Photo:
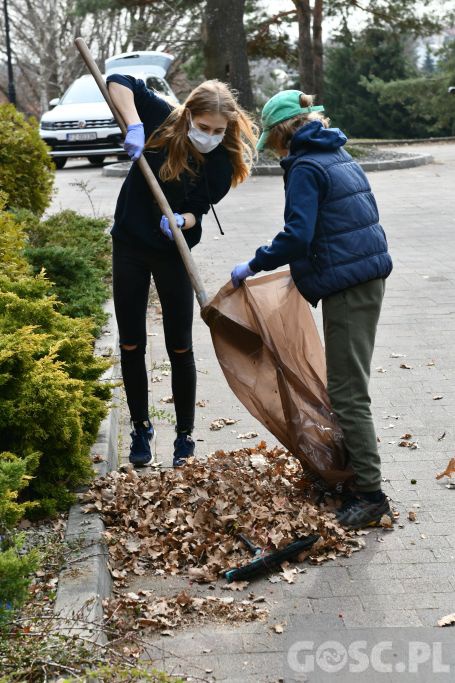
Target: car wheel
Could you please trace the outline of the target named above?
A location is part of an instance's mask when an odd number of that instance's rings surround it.
[[[91,156],[87,157],[90,164],[95,166],[99,166],[103,164],[105,157],[106,156],[100,155],[94,155],[96,156]]]
[[[67,157],[54,157],[53,159],[53,163],[54,163],[57,169],[63,169],[67,161]]]

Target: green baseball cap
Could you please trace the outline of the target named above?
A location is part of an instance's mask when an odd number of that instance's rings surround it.
[[[324,107],[320,106],[300,107],[300,97],[303,93],[298,90],[283,90],[275,95],[267,101],[262,110],[261,121],[263,131],[257,143],[256,148],[260,151],[264,149],[266,144],[270,129],[279,123],[299,115],[319,111],[324,111]]]

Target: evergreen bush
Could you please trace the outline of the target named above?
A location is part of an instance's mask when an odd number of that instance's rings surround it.
[[[449,74],[445,76],[423,76],[411,79],[391,81],[386,83],[382,79],[376,78],[365,82],[365,87],[373,96],[378,98],[379,104],[383,109],[391,108],[395,109],[399,107],[404,111],[404,118],[407,123],[407,136],[411,138],[419,138],[449,136],[455,135],[455,106],[447,91],[453,80]],[[429,100],[433,106],[428,107]]]
[[[28,458],[22,459],[11,453],[3,452],[0,456],[0,626],[7,616],[10,609],[21,605],[27,594],[30,573],[36,569],[38,562],[38,556],[35,552],[23,553],[21,547],[21,537],[10,532],[27,510],[31,509],[34,504],[29,502],[18,502],[18,495],[21,489],[28,485],[31,473],[35,470],[38,464],[38,453],[31,454]]]
[[[108,278],[110,271],[110,241],[106,232],[108,219],[87,217],[72,211],[66,210],[52,216],[43,222],[29,212],[17,212],[17,217],[24,225],[27,232],[28,242],[25,252],[26,257],[33,267],[35,273],[39,273],[44,267],[47,276],[54,284],[54,292],[61,303],[61,312],[72,317],[92,317],[96,324],[96,333],[107,319],[102,306],[109,295]]]
[[[36,470],[39,460],[39,454],[33,453],[26,458],[22,459],[11,453],[3,452],[0,455],[0,538],[6,539],[8,534],[16,525],[28,510],[35,505],[31,501],[18,502],[18,495],[21,490],[28,485],[32,474]]]
[[[74,498],[73,489],[90,479],[93,471],[89,450],[96,438],[100,422],[105,413],[111,389],[100,380],[109,363],[93,355],[94,333],[105,320],[102,305],[106,299],[109,248],[105,221],[88,219],[73,212],[64,212],[43,222],[39,217],[50,203],[55,170],[34,120],[27,121],[12,105],[0,105],[0,630],[13,609],[21,606],[26,597],[31,574],[38,567],[39,555],[35,550],[25,552],[23,538],[14,531],[22,516],[47,516],[67,508]]]
[[[13,283],[0,275],[0,442],[6,450],[25,456],[38,450],[42,455],[36,476],[30,483],[29,494],[41,500],[42,513],[50,514],[66,508],[73,498],[69,491],[76,486],[89,480],[92,472],[89,450],[96,437],[99,424],[105,413],[105,402],[110,390],[99,382],[99,377],[107,366],[106,361],[93,356],[92,321],[71,319],[58,312],[55,299],[47,295],[48,284],[43,275],[34,277],[22,277]]]
[[[1,231],[0,244],[0,265],[1,273],[7,277],[12,278],[29,273],[30,269],[24,257],[23,253],[25,246],[25,236],[22,230],[18,229],[17,222],[11,214],[5,210],[7,199],[6,193],[0,191],[0,227]]]
[[[27,597],[28,589],[30,582],[30,575],[38,568],[39,562],[39,554],[35,549],[25,553],[22,550],[23,539],[21,535],[17,535],[13,539],[6,547],[2,547],[4,542],[0,541],[0,630],[3,622],[7,619],[12,608],[16,608],[21,606]]]
[[[434,62],[427,57],[423,66],[419,65],[414,41],[411,36],[401,32],[394,32],[379,26],[369,25],[362,31],[351,33],[344,28],[327,49],[324,91],[324,105],[334,124],[342,128],[347,135],[363,138],[423,138],[431,136],[451,136],[455,134],[455,110],[453,97],[448,94],[448,87],[454,84],[455,54],[455,40],[448,41],[437,55],[438,59]]]
[[[35,276],[27,272],[27,263],[21,263],[14,251],[24,238],[22,227],[8,212],[0,211],[0,250],[5,258],[0,264],[0,439],[1,449],[27,459],[35,452],[41,453],[39,464],[26,492],[27,496],[39,500],[39,505],[30,512],[34,514],[52,514],[67,507],[73,499],[71,489],[89,480],[92,472],[89,450],[97,435],[99,424],[105,413],[110,391],[99,379],[109,363],[93,355],[94,323],[89,319],[73,319],[61,313],[55,296],[49,295],[50,284],[43,272]],[[15,274],[11,273],[11,263],[15,257],[19,266]],[[17,234],[14,240],[14,224]]]
[[[36,120],[32,118],[28,120],[11,104],[1,104],[0,109],[0,188],[8,197],[8,206],[27,208],[40,216],[49,204],[51,197],[55,170],[46,145],[40,138]]]

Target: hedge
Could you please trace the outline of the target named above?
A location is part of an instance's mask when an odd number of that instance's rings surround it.
[[[33,276],[25,261],[21,261],[16,250],[25,244],[25,233],[22,225],[0,206],[0,252],[3,258],[0,264],[0,438],[1,450],[8,451],[24,458],[35,452],[41,453],[39,464],[26,492],[29,497],[40,502],[33,514],[52,514],[67,507],[73,498],[71,489],[91,479],[92,467],[89,455],[90,447],[96,438],[99,424],[105,413],[110,391],[99,379],[109,363],[93,355],[94,339],[94,322],[89,319],[73,319],[63,314],[55,296],[49,294],[50,284],[43,272]],[[15,272],[12,266],[13,262],[18,267]]]
[[[28,120],[11,104],[1,104],[0,109],[0,189],[8,196],[8,205],[18,208],[27,208],[40,216],[50,203],[52,192],[55,170],[47,146],[40,137],[37,121],[32,118]]]
[[[11,453],[3,452],[0,456],[0,632],[3,623],[9,615],[11,608],[20,606],[26,597],[29,583],[29,574],[38,567],[39,557],[37,551],[22,552],[22,536],[11,534],[11,530],[27,510],[32,508],[34,503],[17,501],[19,491],[28,485],[30,478],[30,473],[34,471],[38,463],[37,454],[33,454],[25,459],[21,459]]]
[[[95,325],[92,319],[73,319],[60,312],[57,298],[49,293],[52,285],[42,271],[36,276],[22,254],[27,240],[24,227],[5,207],[4,197],[0,196],[0,555],[0,626],[15,607],[19,607],[26,597],[30,573],[38,566],[39,558],[35,551],[23,552],[21,536],[15,533],[15,526],[24,514],[33,517],[51,516],[66,509],[74,499],[74,488],[89,481],[93,473],[89,450],[96,438],[100,422],[105,413],[111,389],[101,381],[101,375],[108,366],[108,362],[93,355]]]
[[[108,279],[110,272],[110,241],[106,232],[109,221],[104,218],[93,218],[84,216],[69,210],[55,214],[46,220],[40,220],[30,212],[20,211],[16,213],[18,220],[24,225],[27,235],[27,244],[24,252],[27,259],[32,265],[36,275],[44,268],[47,276],[54,286],[53,290],[62,305],[59,310],[70,317],[92,317],[96,325],[95,333],[99,333],[102,326],[106,321],[103,305],[109,294]]]
[[[111,388],[100,379],[109,362],[93,355],[95,336],[105,319],[102,307],[108,293],[109,248],[105,220],[88,219],[73,212],[62,212],[43,221],[39,218],[50,202],[53,180],[53,165],[34,121],[28,121],[10,105],[1,105],[0,111],[0,630],[13,609],[21,605],[26,596],[31,573],[38,567],[39,557],[35,551],[23,551],[23,538],[15,529],[22,516],[43,517],[65,510],[74,499],[74,489],[90,480],[93,473],[90,449],[96,438],[100,422],[105,414]]]

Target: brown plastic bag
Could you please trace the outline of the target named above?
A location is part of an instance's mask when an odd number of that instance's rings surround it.
[[[326,369],[324,352],[314,320],[308,305],[294,285],[289,270],[246,281],[236,290],[231,283],[226,284],[202,311],[202,317],[209,327],[217,357],[231,389],[245,406],[304,466],[319,474],[329,485],[336,486],[352,476],[352,471],[348,469],[341,431],[331,410],[326,390]]]

